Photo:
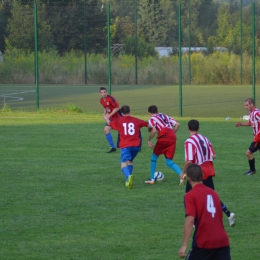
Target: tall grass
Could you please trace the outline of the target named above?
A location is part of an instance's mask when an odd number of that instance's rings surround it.
[[[80,52],[72,51],[61,56],[54,52],[43,52],[39,53],[39,81],[43,84],[67,84],[74,85],[83,84],[86,72],[88,84],[100,84],[107,83],[108,67],[108,60],[106,56],[101,54],[96,55],[92,54],[87,54],[85,68],[85,56]],[[137,65],[137,75],[135,67],[135,57],[130,55],[120,55],[117,57],[112,57],[111,64],[111,80],[112,84],[135,84],[137,76],[139,85],[140,84],[177,84],[179,81],[179,59],[176,55],[169,57],[149,57],[138,60]],[[241,60],[239,55],[227,53],[216,52],[210,55],[205,55],[201,53],[195,53],[191,54],[191,65],[192,83],[197,84],[240,84],[240,64]],[[15,83],[24,84],[33,84],[35,75],[34,60],[34,54],[14,49],[5,53],[4,62],[0,62],[0,84],[11,84]],[[243,84],[251,84],[252,80],[252,58],[247,53],[243,53]],[[188,55],[183,55],[182,71],[183,73],[183,83],[189,83],[189,68]],[[257,58],[255,67],[260,69],[260,60]],[[257,69],[256,81],[260,81],[260,73]]]

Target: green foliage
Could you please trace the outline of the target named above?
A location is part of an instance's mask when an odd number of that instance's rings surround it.
[[[67,112],[71,113],[69,112],[76,113],[81,113],[83,112],[81,108],[77,106],[72,104],[73,103],[68,103],[67,106],[60,110],[58,111],[65,112],[63,111]]]
[[[137,55],[140,59],[141,58],[152,56],[156,57],[159,54],[155,51],[155,47],[153,44],[149,43],[146,42],[144,38],[140,37],[137,38],[138,42]],[[123,50],[125,54],[130,55],[135,55],[135,38],[130,36],[127,36],[125,40],[123,46]]]
[[[146,42],[154,44],[156,46],[161,46],[165,44],[167,39],[167,17],[164,11],[163,5],[162,1],[154,0],[140,0],[139,3],[139,12],[138,10],[139,15],[138,26],[140,30],[141,34],[144,38]]]
[[[192,83],[196,84],[240,84],[240,56],[233,53],[217,52],[206,55],[199,53],[192,53],[191,58]],[[84,62],[85,61],[83,53],[74,51],[68,52],[61,56],[55,51],[50,52],[39,52],[39,80],[40,84],[62,84],[79,85],[84,83],[84,75],[85,71]],[[178,84],[179,80],[179,74],[178,56],[165,57],[159,58],[157,53],[152,45],[148,44],[140,37],[139,41],[138,76],[138,84]],[[7,50],[4,57],[4,62],[0,62],[0,83],[5,83],[34,84],[34,54],[31,52],[27,52],[14,48]],[[124,47],[127,54],[121,54],[117,57],[113,57],[111,61],[111,80],[112,84],[135,84],[135,57],[133,56],[134,48],[134,38],[128,38]],[[88,84],[106,84],[108,72],[108,61],[106,56],[90,54],[86,56],[87,66],[87,80]],[[243,52],[243,80],[244,84],[251,84],[252,80],[252,58],[247,52]],[[183,83],[188,83],[188,55],[183,55]],[[260,81],[260,72],[256,69],[256,81]],[[260,67],[260,60],[256,58],[256,68]],[[211,50],[213,50],[214,43],[212,43]],[[212,36],[212,41],[216,40]],[[145,53],[145,56],[140,55]]]

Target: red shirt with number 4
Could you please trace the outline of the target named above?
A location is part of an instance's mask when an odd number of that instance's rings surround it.
[[[186,215],[193,216],[194,218],[195,231],[193,236],[193,240],[192,247],[195,247],[207,249],[211,249],[229,246],[229,240],[223,224],[223,218],[221,204],[218,194],[213,190],[201,183],[194,185],[194,188],[187,193],[184,198],[185,202],[185,207]]]
[[[140,136],[140,129],[143,127],[147,127],[148,123],[147,122],[137,118],[130,116],[123,116],[118,119],[114,121],[111,121],[110,124],[111,128],[118,131],[120,135],[120,139],[119,146],[121,148],[131,147],[140,146],[141,141]]]

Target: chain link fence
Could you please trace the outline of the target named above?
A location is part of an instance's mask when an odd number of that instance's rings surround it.
[[[115,85],[150,85],[197,85],[254,85],[260,80],[259,65],[260,49],[259,45],[260,33],[260,1],[242,0],[182,0],[178,1],[164,0],[151,1],[143,0],[120,0],[50,1],[46,0],[30,1],[22,1],[1,0],[0,8],[0,84],[43,84],[90,85],[96,84]]]

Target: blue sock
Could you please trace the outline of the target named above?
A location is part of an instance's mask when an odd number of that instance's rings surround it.
[[[169,167],[179,175],[182,173],[182,172],[177,164],[176,164],[171,160],[167,158],[166,159],[166,165]]]
[[[112,148],[115,148],[112,135],[109,133],[107,135],[106,133],[106,138],[109,144]]]
[[[153,153],[151,158],[150,167],[150,179],[154,179],[154,172],[156,171],[157,161],[158,156],[157,156]]]
[[[127,166],[130,176],[132,174],[133,170],[133,165],[129,165]]]
[[[124,167],[121,169],[124,176],[125,176],[126,180],[127,181],[130,175],[129,171],[127,167]]]

